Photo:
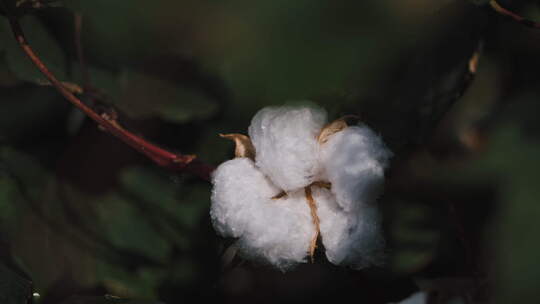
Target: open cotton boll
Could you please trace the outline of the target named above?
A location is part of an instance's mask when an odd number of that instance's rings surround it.
[[[269,199],[279,193],[279,190],[271,184],[265,176],[258,170],[250,159],[246,158],[237,158],[223,163],[213,172],[213,189],[211,199],[212,203],[210,213],[214,227],[219,234],[226,237],[240,237],[244,232],[248,223],[252,220],[251,215],[259,211],[257,209],[261,202]]]
[[[213,182],[214,186],[212,195],[211,216],[213,224],[217,232],[223,236],[237,238],[241,256],[271,264],[283,270],[306,260],[310,241],[315,232],[309,209],[306,203],[303,190],[290,193],[285,197],[277,200],[271,199],[281,191],[270,183],[268,179],[258,170],[249,158],[236,158],[220,165],[213,174]]]
[[[377,265],[381,263],[384,257],[383,252],[384,241],[381,232],[378,217],[377,209],[373,206],[365,206],[359,205],[349,212],[344,211],[337,203],[334,197],[330,191],[322,188],[314,189],[313,196],[317,206],[317,210],[320,220],[320,229],[322,242],[326,250],[326,255],[329,261],[337,265],[347,265],[356,268],[363,268],[372,265]]]
[[[308,205],[306,203],[303,189],[288,194],[286,197],[276,200],[267,200],[258,205],[258,210],[252,214],[252,219],[246,227],[244,234],[239,238],[239,247],[243,256],[266,263],[272,264],[282,270],[286,270],[299,263],[305,262],[309,249],[310,240],[315,234],[315,228],[312,222]]]
[[[274,184],[283,190],[288,191],[301,188],[313,182],[318,169],[318,158],[317,153],[318,145],[316,137],[326,121],[326,112],[320,108],[302,107],[269,107],[261,110],[254,117],[249,128],[249,134],[256,151],[256,164],[271,180]]]
[[[362,204],[372,202],[377,198],[384,178],[384,170],[387,166],[392,153],[386,147],[379,136],[366,126],[352,126],[330,136],[327,142],[321,145],[320,152],[321,161],[324,167],[324,173],[325,177],[332,185],[332,191],[335,195],[338,203],[345,211],[351,211],[355,204]]]
[[[344,119],[337,120],[323,128],[326,121],[326,111],[317,108],[303,107],[264,108],[256,114],[249,128],[249,137],[239,134],[226,134],[220,136],[235,140],[235,159],[224,163],[217,168],[213,175],[211,218],[216,231],[223,236],[237,238],[238,251],[243,257],[273,265],[282,270],[286,270],[299,263],[306,262],[308,255],[313,258],[317,239],[320,234],[328,260],[335,264],[359,268],[380,263],[383,257],[383,244],[375,202],[384,178],[384,171],[392,154],[377,135],[365,126],[348,127]]]

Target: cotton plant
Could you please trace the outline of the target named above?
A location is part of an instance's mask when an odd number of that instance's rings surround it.
[[[210,214],[214,228],[220,236],[236,238],[239,252],[245,258],[268,263],[284,271],[296,265],[313,259],[318,243],[322,243],[326,257],[331,263],[359,268],[379,263],[382,257],[383,239],[380,232],[378,213],[375,202],[381,190],[384,179],[384,171],[392,154],[378,135],[365,125],[348,125],[345,119],[340,119],[328,124],[325,110],[315,107],[268,107],[261,110],[254,116],[248,129],[249,137],[241,134],[220,135],[236,142],[235,158],[224,162],[215,171],[212,178],[213,186]]]

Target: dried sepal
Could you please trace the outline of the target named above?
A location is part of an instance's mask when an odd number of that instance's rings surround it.
[[[343,130],[349,126],[353,120],[358,120],[358,116],[354,115],[348,115],[340,118],[324,126],[317,137],[318,144],[323,144],[327,142],[329,137],[334,134]]]
[[[283,191],[278,194],[272,197],[272,200],[277,200],[287,196],[287,193],[284,191]]]
[[[218,134],[223,138],[229,139],[235,142],[235,157],[244,157],[253,160],[255,159],[255,149],[249,137],[245,135],[236,133],[232,133],[230,134]]]
[[[314,186],[322,188],[329,190],[333,187],[332,186],[330,182],[320,181],[315,181],[309,186]]]
[[[309,255],[312,262],[314,262],[314,256],[317,245],[317,241],[320,233],[320,220],[317,213],[317,206],[313,197],[311,187],[309,187],[311,186],[305,187],[305,196],[309,207],[311,212],[312,220],[313,223],[315,227],[315,234],[312,238],[309,249]]]

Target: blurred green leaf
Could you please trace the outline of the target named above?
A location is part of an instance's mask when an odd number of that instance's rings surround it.
[[[170,244],[166,242],[145,219],[145,214],[136,209],[130,202],[115,194],[101,198],[101,203],[98,210],[99,220],[97,224],[101,226],[105,235],[113,244],[119,248],[130,250],[141,254],[157,261],[166,262],[171,249]]]
[[[12,179],[6,174],[0,171],[0,231],[9,236],[9,237],[13,237],[13,234],[16,229],[20,219],[21,213],[24,209],[20,202],[18,198],[19,195],[18,190]]]
[[[378,41],[381,37],[364,30],[364,25],[373,20],[372,28],[383,29],[374,16],[353,17],[353,11],[360,11],[367,6],[357,2],[344,2],[339,7],[325,1],[307,1],[303,0],[293,2],[287,1],[274,1],[259,5],[247,5],[242,2],[233,2],[224,13],[238,19],[238,23],[229,28],[216,28],[214,35],[219,36],[230,37],[220,56],[226,56],[220,70],[222,76],[240,100],[250,104],[254,98],[263,98],[266,102],[281,103],[287,99],[303,99],[330,93],[342,93],[349,89],[347,81],[361,76],[360,71],[376,72],[371,68],[377,55],[381,56],[389,51],[388,44],[384,50]],[[343,19],[333,23],[332,14],[340,14]]]
[[[129,191],[155,208],[154,213],[159,216],[159,210],[162,210],[161,214],[165,213],[172,216],[172,220],[177,222],[186,229],[193,229],[201,219],[206,216],[208,205],[201,202],[207,202],[209,198],[207,186],[196,186],[182,187],[171,180],[157,175],[149,170],[141,168],[132,168],[123,172],[121,178],[123,186]]]
[[[112,293],[125,297],[143,299],[153,299],[157,298],[157,290],[162,281],[166,279],[166,269],[162,268],[140,268],[137,272],[129,271],[116,265],[110,263],[98,262],[96,266],[96,274],[98,279],[104,282],[108,290]]]
[[[540,162],[538,158],[540,154],[540,142],[532,141],[523,135],[522,130],[511,125],[506,125],[497,132],[490,147],[490,152],[483,163],[487,172],[495,173],[503,183],[501,184],[502,198],[495,225],[488,235],[488,241],[496,250],[498,275],[497,290],[497,303],[507,303],[511,301],[525,302],[538,297],[536,280],[540,275],[540,268],[534,266],[540,253],[540,245],[537,241],[537,230],[536,223],[540,215],[540,207],[538,200],[540,193],[537,176],[540,171]],[[508,156],[519,155],[519,160]]]
[[[420,204],[401,200],[394,203],[395,210],[400,210],[391,216],[392,220],[391,237],[394,249],[391,256],[392,257],[391,264],[392,269],[398,273],[408,273],[417,271],[433,260],[438,244],[440,237],[440,232],[433,227],[425,224],[426,221],[430,221],[433,216],[432,210],[427,206]]]
[[[57,182],[49,170],[32,155],[20,150],[5,146],[0,148],[0,161],[6,170],[13,191],[12,204],[17,204],[18,217],[11,219],[15,224],[9,236],[14,252],[27,267],[41,293],[46,294],[48,288],[68,269],[75,272],[91,267],[89,255],[97,253],[98,248],[87,242],[86,236],[76,227],[69,225],[70,221],[62,202],[56,195]],[[91,273],[82,273],[77,277],[82,280],[91,281],[93,276]],[[90,250],[86,252],[77,246],[84,244]]]
[[[101,0],[86,1],[82,0],[68,0],[64,2],[65,6],[82,14],[85,19],[83,30],[84,43],[89,58],[98,57],[117,68],[145,56],[156,53],[165,41],[169,40],[167,35],[162,34],[167,32],[167,27],[161,23],[166,22],[171,26],[170,19],[164,18],[164,14],[169,14],[175,11],[172,7],[176,1],[161,1],[157,3],[152,1],[138,0],[119,0],[115,1]]]
[[[154,117],[163,119],[165,121],[176,123],[184,123],[189,121],[207,118],[217,110],[217,104],[200,93],[180,85],[145,74],[133,71],[125,71],[121,77],[121,86],[122,92],[117,104],[119,108],[134,118],[145,119]]]
[[[0,230],[0,303],[13,304],[27,303],[27,301],[32,297],[32,281],[31,279],[21,266],[20,262],[13,255],[11,251],[11,245],[5,242],[3,230]],[[0,211],[2,211],[1,206],[0,207]]]
[[[89,79],[91,84],[93,88],[97,89],[99,93],[104,95],[104,99],[102,101],[100,98],[100,102],[113,102],[120,97],[121,89],[121,80],[118,73],[105,68],[94,66],[88,66],[87,69]],[[79,63],[77,63],[72,66],[73,83],[84,84],[83,74]]]
[[[150,301],[130,300],[108,295],[104,296],[73,296],[66,300],[60,304],[165,304],[162,302],[154,301]]]
[[[7,304],[17,304],[26,303],[31,298],[32,294],[32,282],[27,279],[26,277],[22,276],[6,266],[1,260],[0,263],[0,302]]]
[[[39,191],[42,185],[37,181],[47,181],[50,177],[50,172],[47,172],[39,163],[35,158],[23,152],[8,146],[0,146],[0,160],[11,175],[21,179],[24,183],[28,185],[28,188],[32,194],[37,194],[39,197]]]

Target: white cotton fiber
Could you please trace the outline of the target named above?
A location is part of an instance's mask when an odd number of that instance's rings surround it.
[[[319,219],[320,234],[327,258],[331,263],[359,268],[380,264],[383,259],[383,241],[375,202],[382,186],[386,167],[392,154],[377,135],[366,126],[351,126],[330,135],[320,144],[317,139],[326,121],[326,111],[317,108],[303,107],[272,107],[263,109],[256,114],[249,128],[249,135],[255,149],[255,161],[242,157],[222,163],[213,174],[211,217],[216,230],[221,236],[237,238],[238,251],[243,257],[271,264],[282,270],[306,261],[311,249],[311,242],[316,234],[315,217]],[[309,185],[316,207],[316,216],[312,215],[306,190]],[[330,126],[327,130],[334,131]]]
[[[223,163],[213,172],[213,189],[211,199],[212,203],[210,212],[214,227],[219,234],[226,237],[240,237],[245,231],[246,227],[251,220],[251,215],[255,212],[262,201],[267,200],[279,193],[279,189],[272,185],[264,175],[258,170],[250,159],[246,158],[237,158]]]
[[[386,147],[380,138],[370,129],[366,126],[352,126],[330,136],[327,142],[321,145],[320,152],[321,161],[324,167],[323,178],[328,180],[332,185],[332,191],[336,197],[338,204],[346,211],[351,211],[355,204],[364,204],[373,202],[379,194],[384,178],[384,169],[388,166],[389,158],[393,155]]]
[[[320,108],[302,107],[269,107],[261,110],[254,117],[249,128],[249,135],[256,150],[256,164],[271,180],[276,186],[285,191],[289,191],[306,186],[313,182],[316,174],[319,170],[317,153],[318,145],[316,138],[326,121],[326,112]]]
[[[305,201],[304,192],[300,191],[293,192],[280,199],[271,199],[281,191],[273,186],[268,180],[254,165],[252,161],[246,158],[239,158],[225,162],[216,169],[213,178],[214,187],[212,195],[211,217],[215,228],[220,234],[226,237],[238,237],[238,246],[240,250],[240,254],[248,258],[257,260],[271,264],[283,270],[301,262],[305,262],[308,253],[310,241],[315,233],[308,205]]]
[[[317,205],[317,210],[320,220],[320,229],[322,242],[325,248],[328,260],[334,264],[351,266],[354,268],[363,268],[372,265],[378,265],[383,261],[384,257],[383,251],[384,241],[381,232],[377,210],[375,206],[370,206],[358,205],[349,212],[344,211],[337,203],[332,193],[328,190],[320,188],[315,188],[313,194],[314,199]]]
[[[253,215],[253,218],[249,227],[239,241],[239,247],[243,249],[243,254],[248,257],[267,262],[283,270],[285,270],[298,263],[306,262],[309,249],[310,241],[315,234],[315,230],[307,203],[304,195],[304,191],[296,191],[283,198],[276,200],[268,200],[263,203],[258,213]]]

